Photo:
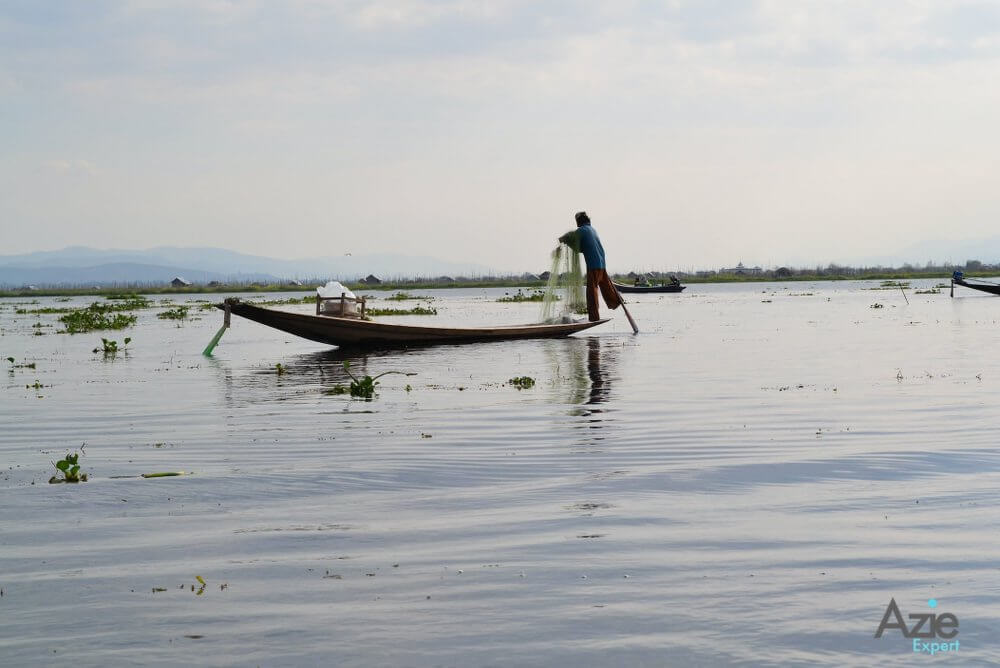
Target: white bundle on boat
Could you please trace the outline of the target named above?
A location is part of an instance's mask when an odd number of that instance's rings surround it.
[[[320,312],[327,315],[348,316],[358,314],[358,307],[354,293],[338,281],[330,281],[325,285],[317,288],[317,294],[325,301],[321,301]],[[345,298],[341,301],[342,294]]]

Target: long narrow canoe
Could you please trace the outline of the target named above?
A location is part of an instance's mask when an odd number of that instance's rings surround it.
[[[989,293],[995,295],[1000,295],[1000,285],[989,283],[970,282],[970,279],[958,278],[957,277],[952,279],[954,284]]]
[[[615,283],[615,287],[622,293],[678,293],[684,290],[686,286],[678,285],[661,285],[639,286],[631,286]]]
[[[563,337],[608,322],[610,319],[554,324],[536,324],[472,328],[453,328],[403,325],[340,317],[297,313],[265,308],[242,302],[235,297],[215,306],[221,309],[230,308],[231,313],[299,337],[335,346],[382,347],[401,347],[448,343],[466,343],[498,340]]]

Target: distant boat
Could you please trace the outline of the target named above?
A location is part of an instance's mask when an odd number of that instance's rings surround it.
[[[1000,295],[1000,284],[992,283],[973,278],[965,279],[963,272],[957,271],[953,273],[952,282],[952,297],[954,293],[954,285],[958,285],[985,292],[995,295]]]
[[[352,318],[297,313],[265,308],[242,302],[237,298],[231,298],[216,306],[221,309],[229,308],[231,313],[296,336],[330,345],[343,346],[392,348],[438,344],[453,344],[501,340],[563,337],[608,322],[609,319],[566,323],[514,325],[493,327],[468,327],[456,328],[419,326],[392,324]]]
[[[614,283],[619,292],[624,293],[679,293],[687,287],[679,284],[680,283],[662,285],[632,286]]]

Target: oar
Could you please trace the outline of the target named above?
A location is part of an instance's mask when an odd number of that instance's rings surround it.
[[[615,290],[617,294],[623,310],[633,330],[634,334],[639,334],[639,329],[635,321],[629,312],[622,297],[620,292],[615,285]],[[612,283],[613,287],[614,285],[613,281]]]
[[[210,357],[214,349],[217,345],[225,332],[230,326],[231,312],[228,302],[225,306],[224,323],[211,340],[203,352],[203,356]]]

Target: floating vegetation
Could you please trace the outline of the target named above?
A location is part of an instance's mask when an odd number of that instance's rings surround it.
[[[157,318],[161,319],[180,320],[186,320],[190,306],[179,306],[175,308],[165,310],[157,314]]]
[[[143,300],[141,307],[138,301],[129,300],[120,303],[110,304],[95,302],[89,306],[81,309],[75,309],[59,318],[66,328],[63,332],[72,334],[81,333],[97,330],[118,330],[134,325],[137,319],[136,315],[117,312],[128,310],[132,308],[143,308],[150,303]]]
[[[936,287],[924,290],[917,290],[913,293],[918,294],[940,294],[940,289]]]
[[[53,464],[63,475],[63,479],[53,475],[49,480],[49,484],[86,482],[88,479],[88,474],[80,472],[80,467],[78,463],[79,453],[66,454],[65,458],[53,463]]]
[[[884,305],[880,303],[877,302],[872,304],[869,308],[875,309],[879,309],[884,308]]]
[[[428,296],[412,295],[406,292],[401,291],[395,293],[391,296],[384,299],[391,301],[420,300],[430,301],[432,298]]]
[[[201,310],[213,310],[216,308],[215,304],[211,303],[201,303],[198,308]]]
[[[872,290],[892,290],[904,288],[908,288],[911,282],[907,281],[883,280],[879,286],[870,288]]]
[[[186,472],[182,471],[172,471],[168,472],[143,473],[140,477],[145,478],[149,478],[172,477],[186,475]]]
[[[117,314],[111,316],[100,312],[88,310],[82,310],[67,315],[60,319],[66,326],[65,333],[82,333],[97,330],[118,330],[134,325],[137,319],[135,315]]]
[[[34,315],[63,314],[72,312],[74,309],[70,307],[41,307],[43,308],[27,309],[20,308],[15,310],[15,313],[19,315],[25,315],[29,314]]]
[[[546,300],[546,292],[542,290],[535,290],[530,294],[526,295],[519,289],[513,296],[505,292],[505,296],[497,299],[497,302],[519,303],[524,302],[542,302]],[[552,301],[558,301],[559,297],[553,294]]]
[[[788,296],[796,297],[797,296],[813,296],[814,294],[815,293],[808,292],[804,292],[802,293],[788,293],[787,297]]]
[[[16,363],[15,357],[7,357],[6,360],[11,364],[10,370],[12,371],[15,369],[36,369],[36,362],[26,363]]]
[[[347,391],[353,397],[360,398],[370,401],[376,396],[375,389],[379,384],[378,379],[386,375],[395,374],[411,376],[417,374],[394,371],[384,372],[375,376],[366,375],[360,378],[354,375],[350,369],[350,361],[345,360],[342,367],[351,379],[351,383]],[[337,385],[328,392],[330,394],[344,394],[343,385]]]
[[[118,311],[128,311],[153,307],[153,303],[144,296],[131,294],[133,295],[118,295],[113,301],[117,302],[110,305],[111,310]]]
[[[432,307],[425,307],[417,306],[411,309],[379,308],[371,308],[366,310],[366,315],[373,316],[390,316],[413,315],[437,315],[437,310]]]
[[[136,293],[114,293],[105,296],[105,299],[110,300],[126,300],[124,301],[141,300],[146,301],[146,298]]]
[[[282,375],[286,373],[287,371],[287,367],[280,363],[276,363],[274,368],[277,375]]]
[[[124,337],[122,347],[119,348],[117,340],[112,340],[101,337],[102,347],[95,347],[93,350],[94,353],[103,353],[106,358],[114,358],[119,351],[127,352],[126,347],[133,340],[129,337]]]
[[[277,299],[254,301],[255,304],[264,306],[271,305],[290,305],[310,303],[315,302],[315,295],[308,295],[301,297],[293,297]]]
[[[508,383],[519,390],[528,389],[535,385],[535,380],[531,377],[523,376],[509,379]]]

